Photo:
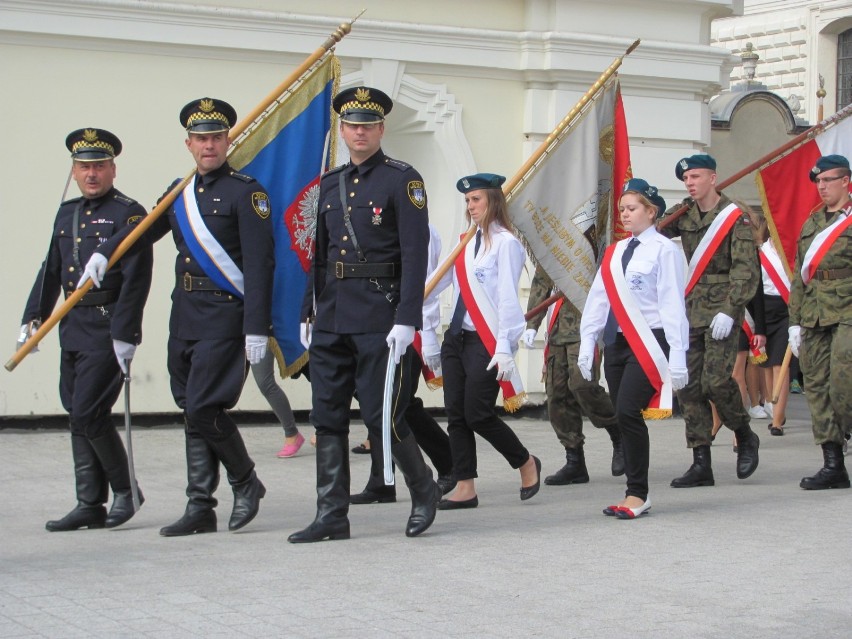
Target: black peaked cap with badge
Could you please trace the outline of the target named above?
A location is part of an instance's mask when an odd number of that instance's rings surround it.
[[[337,94],[333,101],[333,108],[340,116],[342,122],[353,124],[365,124],[381,122],[391,111],[393,107],[393,102],[389,96],[380,90],[370,87],[360,86],[344,90]]]
[[[66,138],[65,145],[71,153],[72,160],[93,162],[113,159],[122,152],[122,144],[117,136],[104,129],[90,127],[76,130],[70,133]]]
[[[225,101],[212,98],[205,97],[193,101],[184,106],[180,113],[180,122],[188,133],[210,134],[227,131],[237,123],[237,115],[235,109]]]

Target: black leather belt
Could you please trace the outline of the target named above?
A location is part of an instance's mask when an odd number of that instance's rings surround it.
[[[361,278],[392,278],[400,276],[401,272],[401,265],[396,263],[353,263],[335,262],[335,276],[339,279],[356,277]]]
[[[852,268],[843,268],[841,269],[821,270],[817,270],[814,275],[814,279],[821,281],[843,279],[852,277]]]
[[[77,304],[77,306],[103,306],[116,302],[120,293],[119,289],[111,289],[109,290],[91,290],[85,294]],[[73,292],[66,291],[66,298]]]
[[[199,291],[218,292],[223,292],[214,281],[206,277],[199,277],[191,276],[188,272],[181,276],[177,276],[177,287],[189,292]]]

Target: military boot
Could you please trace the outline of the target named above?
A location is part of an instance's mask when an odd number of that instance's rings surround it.
[[[617,425],[605,427],[611,439],[613,450],[611,464],[611,472],[612,476],[620,476],[625,474],[625,464],[623,450],[622,438],[621,433]]]
[[[350,527],[348,517],[350,477],[349,468],[348,437],[338,435],[317,435],[316,454],[317,480],[317,512],[314,520],[307,528],[292,534],[288,538],[289,543],[308,543],[329,540],[350,539]]]
[[[373,437],[370,438],[371,446],[370,450],[371,462],[370,476],[363,492],[349,496],[350,504],[357,505],[380,503],[391,503],[396,502],[396,489],[394,485],[385,485],[383,474],[383,452],[381,442],[377,443]]]
[[[715,481],[713,475],[711,464],[711,457],[710,446],[698,446],[693,448],[693,463],[683,476],[672,480],[671,486],[677,488],[681,488],[707,486],[715,486]]]
[[[832,442],[828,442],[821,445],[823,451],[824,465],[814,476],[803,478],[800,483],[800,487],[806,490],[820,490],[836,488],[850,488],[850,480],[845,465],[842,452],[842,445]]]
[[[737,478],[744,479],[752,475],[758,467],[759,459],[758,451],[760,443],[759,437],[750,427],[746,426],[734,432],[737,440]]]
[[[234,429],[231,435],[223,440],[214,442],[212,446],[227,472],[228,480],[233,490],[234,500],[231,516],[229,522],[229,530],[234,531],[243,527],[253,520],[259,511],[260,500],[266,495],[265,487],[258,477],[254,469],[254,464],[247,451],[243,440],[238,430]]]
[[[410,434],[400,442],[393,444],[393,456],[404,477],[410,493],[412,505],[405,532],[407,537],[414,537],[426,531],[431,525],[435,518],[438,504],[443,494],[441,488],[433,479],[432,470],[425,462],[413,435]]]
[[[63,518],[46,522],[45,529],[52,532],[76,530],[83,527],[91,529],[104,527],[107,514],[104,505],[107,499],[107,481],[97,456],[88,439],[81,435],[72,435],[71,444],[76,483],[77,505]]]
[[[110,428],[105,435],[91,440],[91,444],[97,455],[114,495],[113,502],[105,521],[105,527],[110,528],[117,527],[132,518],[136,511],[133,504],[128,460],[125,448],[115,428]],[[144,496],[138,490],[140,506],[144,501]]]
[[[186,492],[188,501],[184,515],[173,524],[162,528],[159,534],[163,536],[182,536],[200,533],[217,532],[217,519],[215,509],[217,502],[214,494],[219,482],[219,460],[203,438],[195,434],[186,433],[187,488]]]
[[[589,477],[585,462],[584,450],[582,445],[575,448],[570,448],[566,449],[566,464],[554,474],[545,478],[545,484],[550,485],[564,485],[585,483],[589,483]]]

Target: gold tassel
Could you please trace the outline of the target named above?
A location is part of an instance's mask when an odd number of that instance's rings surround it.
[[[748,359],[750,363],[755,365],[763,363],[767,361],[768,357],[766,353],[759,353],[761,354],[756,356],[752,355],[749,355]]]
[[[506,411],[510,413],[514,413],[524,405],[527,400],[527,396],[526,392],[522,392],[509,398],[504,398],[503,406]]]
[[[275,338],[270,336],[268,342],[268,347],[272,352],[278,365],[280,377],[285,379],[290,377],[303,368],[308,361],[308,351],[306,351],[294,362],[289,365],[286,364],[283,354]]]
[[[429,389],[433,391],[443,387],[443,376],[439,376],[427,381],[426,380],[426,384]]]
[[[642,415],[644,419],[658,420],[670,418],[672,417],[672,409],[650,408],[642,410]]]

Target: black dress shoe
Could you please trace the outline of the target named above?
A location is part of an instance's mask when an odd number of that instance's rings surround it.
[[[527,487],[520,487],[520,500],[527,500],[531,498],[539,492],[541,480],[541,462],[537,457],[533,456],[532,457],[534,461],[537,473],[537,480],[534,485]]]
[[[453,490],[456,486],[457,482],[452,476],[453,475],[439,475],[436,481],[442,492],[442,495],[445,495]]]
[[[370,454],[370,448],[365,447],[363,443],[351,448],[351,452],[355,454]]]
[[[475,495],[473,498],[457,501],[446,499],[441,500],[438,505],[438,510],[446,510],[465,509],[476,508],[478,505],[478,496]]]
[[[396,492],[394,486],[387,486],[376,490],[365,488],[361,493],[350,495],[349,500],[349,504],[360,505],[378,503],[392,503],[396,502]]]

